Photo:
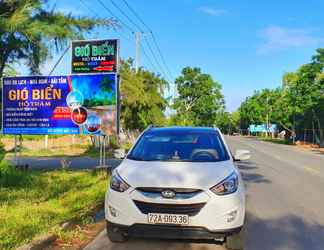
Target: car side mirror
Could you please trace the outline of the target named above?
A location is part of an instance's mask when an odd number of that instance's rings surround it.
[[[234,158],[233,156],[235,162],[236,161],[242,161],[247,160],[251,158],[251,154],[250,151],[246,150],[237,150],[235,153]]]
[[[125,149],[118,149],[114,150],[114,157],[118,159],[123,159],[127,156],[126,155]]]

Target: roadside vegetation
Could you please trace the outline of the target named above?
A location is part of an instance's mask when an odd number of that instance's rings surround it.
[[[84,217],[95,208],[103,204],[105,192],[107,185],[107,175],[101,172],[60,170],[44,172],[36,171],[20,171],[8,165],[4,160],[0,166],[0,236],[0,249],[14,249],[21,245],[30,241],[35,236],[55,230],[55,227],[64,222],[70,220]]]
[[[47,148],[45,146],[45,136],[36,135],[36,136],[29,135],[27,136],[22,136],[22,146],[23,147],[19,148],[20,156],[29,157],[94,157],[92,158],[99,157],[100,153],[94,138],[87,136],[78,135],[73,137],[68,135],[62,136],[57,135],[55,136],[49,136]],[[6,152],[7,159],[13,157],[15,152],[14,147],[14,137],[6,135],[4,136],[0,136],[0,142],[4,145],[3,152]],[[113,156],[113,150],[119,147],[116,137],[111,137],[109,141],[106,153],[108,158]]]
[[[221,91],[222,85],[214,80],[211,75],[202,72],[200,68],[194,67],[195,68],[187,67],[183,69],[181,74],[175,81],[177,89],[178,95],[175,99],[172,107],[175,111],[175,113],[170,119],[171,124],[181,125],[202,126],[213,126],[216,124],[217,118],[223,111],[225,108],[225,102]]]
[[[319,145],[324,148],[324,52],[324,48],[319,48],[316,52],[311,61],[301,66],[294,72],[287,72],[282,76],[282,85],[274,89],[264,89],[256,91],[242,103],[237,112],[231,114],[227,113],[221,125],[224,131],[235,132],[242,130],[246,132],[250,124],[266,124],[268,120],[270,124],[278,124],[280,130],[287,130],[286,138],[291,141],[294,136],[295,141],[303,141]]]
[[[294,72],[289,72],[284,75],[282,85],[275,89],[266,89],[257,91],[243,102],[238,110],[232,113],[227,112],[222,91],[222,85],[201,69],[197,67],[185,67],[175,80],[176,94],[171,93],[170,83],[160,75],[143,68],[135,70],[132,59],[122,60],[120,65],[121,89],[121,126],[123,130],[138,133],[151,124],[162,125],[218,126],[225,134],[247,129],[250,124],[276,123],[290,134],[297,134],[297,139],[301,137],[306,128],[312,130],[312,139],[324,147],[324,49],[318,49],[310,62],[300,67]],[[44,171],[22,171],[10,166],[4,155],[13,156],[13,136],[1,136],[0,148],[0,249],[14,249],[20,245],[29,241],[35,236],[55,229],[61,222],[85,215],[94,207],[103,203],[108,178],[104,174],[87,171],[66,170]],[[39,0],[22,1],[21,0],[0,1],[0,77],[19,75],[18,63],[25,64],[32,74],[39,74],[43,64],[55,54],[63,52],[72,39],[81,39],[88,33],[99,27],[117,27],[112,19],[78,17],[57,11],[53,8],[49,8],[47,1]],[[23,136],[23,146],[20,151],[23,156],[38,157],[99,156],[99,151],[89,137],[76,137],[74,144],[70,136],[49,136],[49,146],[45,149],[44,136]],[[131,145],[130,139],[121,145],[114,139],[110,141],[109,148],[123,147],[127,150]],[[287,139],[279,140],[269,138],[264,140],[280,143],[291,143]]]

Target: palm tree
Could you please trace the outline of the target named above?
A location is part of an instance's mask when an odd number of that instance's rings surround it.
[[[4,0],[0,2],[0,77],[2,77],[5,67],[15,62],[23,60],[30,69],[31,74],[38,74],[40,66],[46,59],[50,57],[53,51],[59,52],[66,47],[70,39],[82,39],[84,33],[89,32],[97,26],[104,26],[111,27],[116,23],[110,19],[106,19],[83,17],[77,17],[71,14],[65,14],[54,9],[46,8],[47,0]]]

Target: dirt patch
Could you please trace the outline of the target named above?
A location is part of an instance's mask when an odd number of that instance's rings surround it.
[[[74,145],[81,145],[86,146],[91,144],[91,142],[90,137],[82,136],[75,136],[73,139],[73,136],[61,136],[63,137],[55,138],[49,138],[48,141],[48,148],[49,150],[54,149],[70,147]],[[22,147],[28,150],[40,150],[45,148],[45,136],[44,139],[33,140],[29,140],[25,139],[22,143]],[[1,140],[5,147],[5,150],[8,151],[12,150],[14,147],[14,139],[13,137],[11,138],[1,138]]]
[[[72,249],[76,249],[74,250],[82,249],[87,245],[104,229],[106,224],[104,220],[94,224],[79,226],[81,225],[74,225],[72,229],[68,232],[66,234],[62,234],[50,247],[46,248],[46,250],[51,250]]]

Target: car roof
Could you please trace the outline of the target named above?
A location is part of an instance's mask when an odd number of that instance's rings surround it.
[[[170,127],[152,127],[147,130],[150,132],[188,132],[199,132],[203,133],[210,132],[215,132],[215,131],[219,132],[219,130],[218,128],[206,127],[199,127],[181,126],[174,126]]]

